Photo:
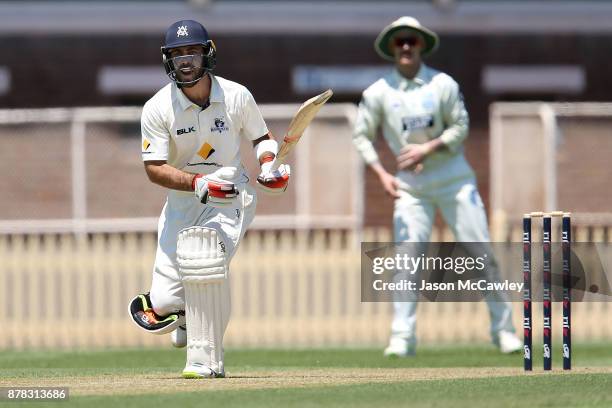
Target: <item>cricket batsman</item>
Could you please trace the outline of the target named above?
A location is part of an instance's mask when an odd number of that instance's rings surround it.
[[[463,143],[468,134],[468,115],[457,83],[451,77],[424,64],[421,58],[434,52],[439,44],[438,36],[412,17],[401,17],[383,29],[375,41],[375,49],[382,58],[394,62],[396,69],[366,89],[363,93],[354,130],[354,144],[365,161],[377,175],[383,188],[394,200],[394,238],[396,242],[415,242],[426,243],[430,238],[436,210],[440,211],[458,241],[486,243],[487,250],[491,253],[486,215],[476,184],[474,172],[464,157]],[[389,344],[383,353],[387,356],[412,356],[416,349],[416,298],[406,295],[394,298],[394,313]],[[522,343],[514,333],[510,303],[493,295],[486,297],[491,319],[491,334],[493,342],[505,353],[515,352],[522,349]],[[383,167],[372,143],[380,127],[390,150],[397,156],[397,172],[394,176]],[[497,263],[491,254],[489,266],[497,271]]]
[[[158,224],[158,241],[150,292],[136,296],[129,305],[130,316],[139,327],[153,334],[172,333],[172,343],[178,347],[187,346],[186,364],[181,376],[188,378],[211,378],[224,376],[223,339],[230,315],[229,264],[246,230],[253,219],[257,200],[242,163],[239,149],[241,138],[245,138],[252,143],[254,153],[262,168],[256,183],[266,192],[280,194],[286,190],[290,176],[290,167],[284,164],[272,171],[278,148],[266,125],[251,93],[244,86],[212,74],[216,63],[216,48],[206,29],[197,21],[181,20],[168,27],[161,51],[164,68],[171,82],[156,93],[144,106],[141,119],[142,157],[149,181],[169,190]]]

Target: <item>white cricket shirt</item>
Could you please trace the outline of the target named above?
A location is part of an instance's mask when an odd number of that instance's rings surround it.
[[[174,83],[170,83],[159,91],[144,105],[141,121],[142,143],[142,161],[165,160],[170,166],[192,173],[210,174],[221,167],[232,166],[242,170],[241,179],[246,180],[240,156],[240,138],[243,137],[251,141],[268,134],[268,129],[251,93],[243,85],[210,74],[211,80],[210,106],[204,109],[190,101]],[[170,190],[169,196],[193,196],[193,192],[187,192]]]
[[[401,148],[408,144],[422,144],[439,136],[447,148],[433,153],[423,162],[424,169],[418,176],[409,171],[400,171],[397,176],[405,186],[421,188],[458,178],[473,177],[473,171],[465,160],[463,153],[463,142],[468,133],[469,120],[458,85],[450,76],[422,64],[416,76],[411,80],[400,75],[396,70],[373,84],[364,91],[359,108],[354,130],[354,144],[367,164],[371,164],[379,160],[372,143],[378,128],[382,127],[383,136],[394,154],[399,155]]]

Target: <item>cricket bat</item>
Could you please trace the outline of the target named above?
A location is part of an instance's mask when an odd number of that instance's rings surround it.
[[[333,94],[332,90],[330,89],[316,96],[309,99],[302,104],[290,122],[288,129],[278,152],[273,169],[276,170],[303,135],[304,131],[312,121],[322,106],[330,99]]]

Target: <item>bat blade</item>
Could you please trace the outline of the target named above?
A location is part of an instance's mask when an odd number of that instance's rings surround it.
[[[330,99],[333,94],[332,90],[329,89],[324,92],[316,96],[309,99],[302,104],[292,119],[290,123],[282,144],[279,149],[274,167],[276,168],[282,163],[284,159],[293,148],[296,143],[300,140],[305,130],[312,121],[322,106]]]

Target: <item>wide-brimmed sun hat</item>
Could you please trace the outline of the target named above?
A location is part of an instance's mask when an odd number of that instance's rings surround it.
[[[383,58],[389,60],[394,60],[393,52],[389,47],[389,41],[396,32],[406,28],[417,32],[424,37],[425,45],[421,53],[422,57],[435,51],[439,43],[439,39],[436,33],[421,25],[417,19],[409,16],[404,16],[394,21],[383,29],[376,39],[374,44],[376,52]]]

